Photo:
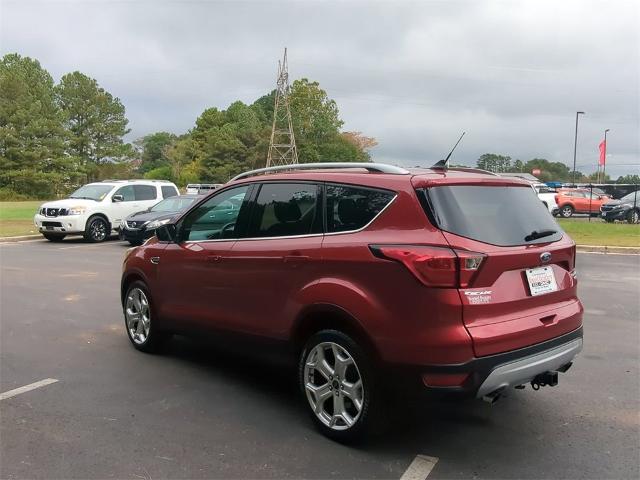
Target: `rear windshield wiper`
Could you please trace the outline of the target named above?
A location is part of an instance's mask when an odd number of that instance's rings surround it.
[[[546,230],[534,231],[536,230],[533,231],[528,235],[524,238],[524,241],[528,242],[541,238],[553,235],[553,234],[557,233],[557,230],[547,229]]]

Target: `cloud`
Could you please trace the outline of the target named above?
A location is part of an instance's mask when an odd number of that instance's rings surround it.
[[[73,69],[86,72],[125,103],[133,138],[158,130],[187,131],[205,107],[223,108],[238,98],[249,103],[274,87],[276,64],[284,46],[289,47],[290,77],[316,79],[339,104],[346,128],[376,137],[380,145],[372,152],[376,160],[408,165],[429,165],[445,155],[462,130],[468,131],[456,154],[456,161],[471,164],[484,152],[502,153],[524,160],[535,157],[572,163],[575,110],[588,112],[580,121],[577,168],[588,173],[595,170],[602,131],[609,127],[609,172],[615,175],[640,172],[640,64],[639,3],[632,1],[551,1],[301,2],[128,1],[22,1],[2,1],[0,15],[0,52],[15,52],[37,58],[57,78]]]

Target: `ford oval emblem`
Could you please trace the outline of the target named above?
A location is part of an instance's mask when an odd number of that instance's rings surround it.
[[[551,253],[547,252],[545,252],[540,255],[541,264],[542,263],[548,263],[551,259]]]

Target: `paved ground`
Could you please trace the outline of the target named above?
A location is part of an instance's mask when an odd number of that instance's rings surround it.
[[[493,407],[480,402],[413,404],[395,409],[393,429],[384,436],[359,447],[346,447],[329,441],[316,432],[302,410],[290,370],[186,340],[175,341],[170,352],[162,356],[143,355],[130,347],[123,328],[118,290],[122,255],[127,247],[119,241],[96,246],[68,240],[61,244],[38,241],[0,245],[0,393],[47,378],[56,378],[58,382],[0,401],[0,478],[384,478],[399,479],[418,453],[439,458],[430,478],[639,478],[640,437],[640,256],[578,254],[582,298],[586,307],[585,348],[581,357],[556,389],[516,391]]]

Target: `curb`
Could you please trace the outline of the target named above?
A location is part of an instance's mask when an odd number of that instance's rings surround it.
[[[33,235],[14,236],[10,237],[0,237],[0,242],[17,242],[21,241],[32,240],[40,238],[45,238],[40,234],[35,234]]]
[[[640,253],[640,247],[633,247],[611,246],[602,246],[580,245],[576,245],[576,251],[584,253],[601,253],[605,254],[610,253],[620,254],[639,255]]]

